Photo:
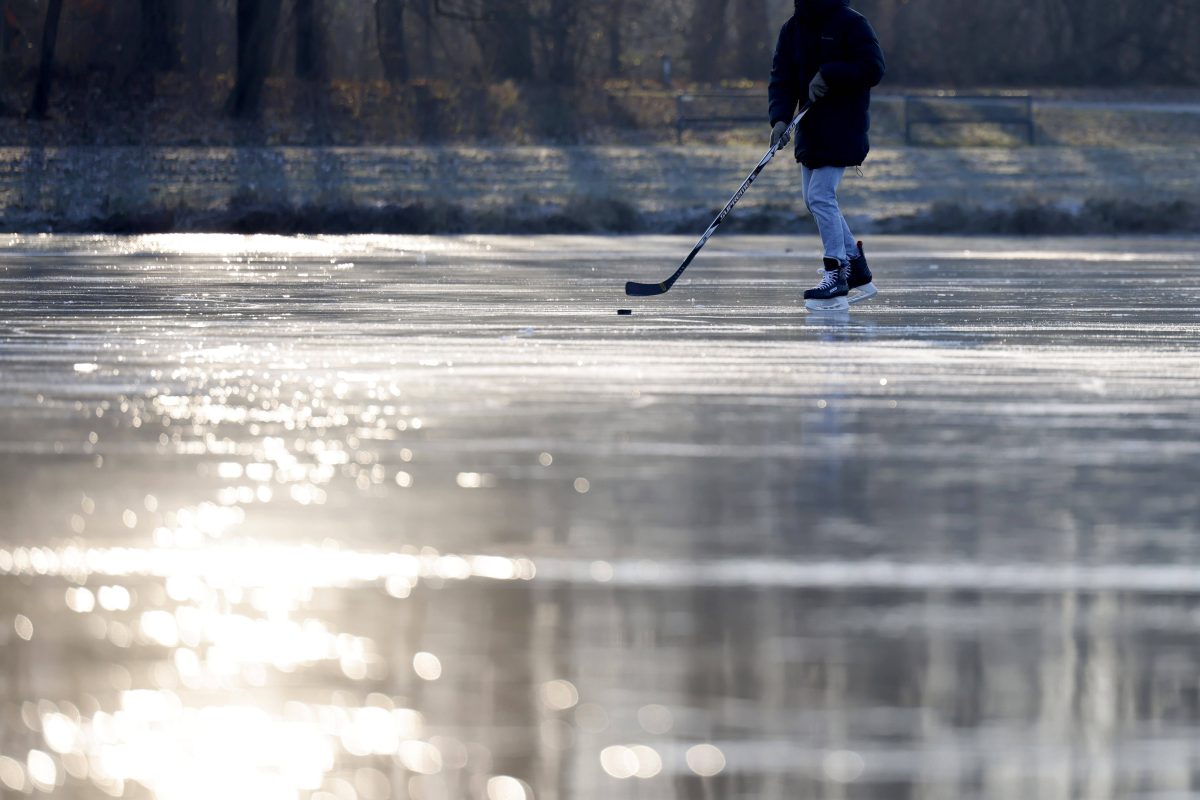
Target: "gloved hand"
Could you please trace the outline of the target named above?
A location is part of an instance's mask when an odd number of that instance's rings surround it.
[[[809,98],[811,102],[815,102],[828,94],[830,87],[819,70],[809,85]]]
[[[772,131],[771,140],[771,146],[774,147],[777,145],[781,148],[787,145],[790,137],[787,133],[788,123],[781,121],[775,124]]]

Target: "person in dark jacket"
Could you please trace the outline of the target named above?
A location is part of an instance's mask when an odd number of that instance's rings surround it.
[[[821,284],[805,293],[806,307],[815,310],[838,310],[877,294],[861,243],[856,241],[841,212],[836,193],[846,168],[860,166],[869,153],[870,89],[880,83],[885,71],[884,57],[877,36],[867,20],[849,7],[849,0],[795,0],[795,12],[780,31],[770,76],[769,106],[773,146],[783,140],[800,103],[811,102],[812,107],[796,130],[796,159],[801,165],[805,203],[818,225],[824,248],[824,272]]]

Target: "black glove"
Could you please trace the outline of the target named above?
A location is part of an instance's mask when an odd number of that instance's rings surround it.
[[[775,124],[772,131],[771,140],[771,146],[776,148],[777,144],[781,148],[787,145],[790,137],[787,132],[789,126],[787,122],[780,121]]]
[[[824,97],[829,92],[830,87],[819,70],[809,85],[809,98],[812,103]]]

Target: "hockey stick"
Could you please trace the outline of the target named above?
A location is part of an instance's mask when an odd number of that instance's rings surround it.
[[[806,103],[800,110],[778,142],[770,148],[749,176],[712,223],[691,252],[674,274],[661,283],[649,284],[627,281],[625,289],[627,295],[639,297],[660,295],[668,292],[706,244],[767,165],[774,157],[783,143],[791,137],[802,120],[811,108],[812,103]]]

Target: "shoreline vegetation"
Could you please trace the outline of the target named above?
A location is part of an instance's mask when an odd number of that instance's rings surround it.
[[[23,94],[0,82],[0,147],[46,146],[241,147],[294,147],[663,145],[676,143],[679,96],[716,94],[725,98],[710,110],[763,122],[684,133],[686,142],[744,142],[761,140],[767,131],[766,83],[746,80],[664,87],[650,82],[612,81],[573,87],[527,85],[510,81],[491,83],[330,81],[319,83],[271,78],[264,89],[263,108],[250,119],[220,114],[220,99],[230,90],[228,79],[205,81],[167,76],[133,79],[118,90],[97,78],[59,82],[51,109],[41,119],[22,112]],[[1031,96],[1036,107],[1033,121],[1039,146],[1194,146],[1200,142],[1200,88],[1175,86],[1102,88],[994,86],[902,86],[886,84],[872,94],[872,142],[884,146],[905,144],[904,98],[911,96]],[[1024,129],[985,124],[919,131],[921,143],[930,146],[1018,146],[1025,141]]]

